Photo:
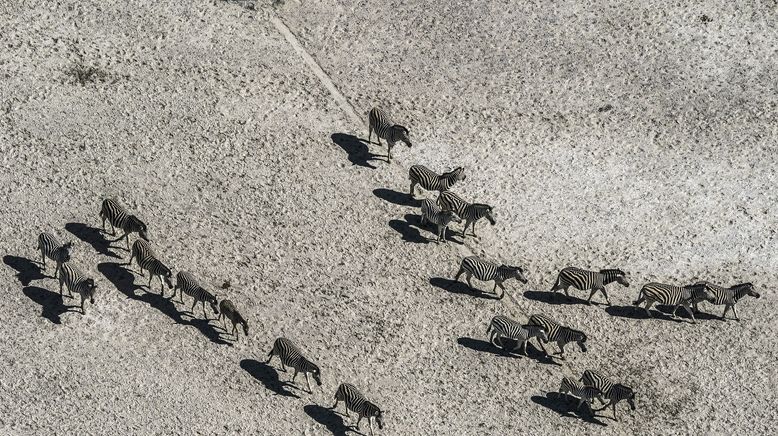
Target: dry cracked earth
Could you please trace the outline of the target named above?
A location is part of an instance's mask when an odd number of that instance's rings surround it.
[[[352,382],[385,411],[383,434],[774,434],[776,430],[776,302],[778,81],[775,1],[368,1],[291,1],[282,2],[9,0],[0,5],[0,150],[2,158],[0,217],[2,311],[0,361],[0,433],[11,435],[195,434],[356,435],[352,420],[329,411],[338,383]],[[148,224],[153,247],[175,271],[190,270],[222,298],[230,298],[250,321],[250,335],[235,340],[197,308],[170,300],[125,263],[129,252],[100,231],[100,201],[115,196]],[[438,171],[464,165],[468,177],[454,189],[465,198],[494,205],[497,225],[479,225],[478,237],[431,244],[432,230],[419,224],[419,201],[408,196],[407,167],[420,163]],[[630,305],[648,281],[684,284],[698,279],[729,285],[750,280],[762,295],[739,302],[740,321],[718,319],[723,309],[703,302],[697,325],[655,309],[651,320]],[[531,344],[528,356],[507,356],[489,344],[485,332],[490,317],[501,313],[522,321],[541,312],[588,333],[588,353],[568,346],[566,359],[546,360]],[[562,376],[578,376],[586,369],[597,369],[637,390],[636,411],[619,404],[619,421],[575,409],[575,400],[556,394]],[[60,298],[52,266],[37,265],[36,236],[45,230],[74,243],[73,261],[98,281],[98,297],[82,317],[76,299]],[[587,294],[574,291],[571,300],[547,294],[558,271],[571,265],[592,269],[616,267],[627,271],[631,287],[611,287],[612,306],[582,304]],[[452,280],[462,257],[473,254],[526,268],[529,283],[508,282],[507,297],[500,301]],[[292,338],[323,370],[323,386],[307,393],[274,363],[263,363],[276,336]],[[382,160],[387,148],[367,143],[366,112],[382,106],[411,131],[414,147],[397,146],[391,166]]]

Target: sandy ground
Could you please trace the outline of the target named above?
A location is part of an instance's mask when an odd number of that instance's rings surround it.
[[[336,434],[354,434],[342,417],[327,410],[339,382],[353,383],[387,412],[383,434],[653,433],[672,434],[775,433],[777,403],[775,298],[777,115],[775,2],[644,2],[294,1],[251,9],[223,1],[31,2],[12,0],[0,6],[0,144],[4,201],[0,206],[2,313],[0,427],[2,434]],[[234,341],[189,304],[174,303],[145,288],[146,280],[120,265],[129,254],[98,232],[100,200],[113,195],[147,222],[155,248],[175,270],[190,270],[212,289],[234,301],[251,323],[250,337]],[[418,225],[418,203],[406,196],[408,167],[419,162],[439,171],[463,164],[469,177],[454,190],[469,199],[494,205],[499,224],[479,226],[479,239],[426,244],[430,229]],[[697,325],[674,321],[656,310],[651,320],[628,306],[645,282],[685,283],[700,279],[726,284],[752,280],[763,297],[739,303],[740,323],[702,314]],[[566,361],[546,362],[531,345],[528,358],[506,357],[486,342],[485,325],[498,312],[524,321],[532,313],[545,313],[589,334],[589,353],[570,345]],[[575,402],[554,395],[562,375],[577,376],[586,369],[599,369],[638,391],[636,412],[620,404],[620,421],[575,412]],[[98,281],[100,295],[84,316],[74,310],[77,299],[60,299],[52,267],[41,272],[34,246],[41,230],[75,242],[74,261]],[[547,296],[557,271],[568,264],[589,268],[618,267],[628,272],[631,288],[611,288],[612,308]],[[529,284],[509,283],[508,297],[497,301],[450,281],[462,257],[472,253],[527,268]],[[323,370],[323,389],[309,394],[283,382],[291,376],[261,363],[279,335],[293,339]],[[377,158],[386,148],[365,144],[365,113],[375,104],[388,109],[411,130],[414,148],[397,147],[391,167]],[[99,69],[92,80],[80,85],[71,71],[78,65]],[[723,308],[702,304],[703,310],[719,315]]]

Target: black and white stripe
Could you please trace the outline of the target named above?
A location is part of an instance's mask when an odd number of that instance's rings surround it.
[[[217,300],[212,294],[200,286],[199,283],[191,273],[184,271],[180,271],[177,275],[176,280],[176,284],[174,288],[174,292],[171,298],[174,298],[178,289],[181,289],[180,300],[183,304],[183,294],[185,293],[193,298],[194,300],[191,310],[192,314],[196,305],[199,301],[202,304],[203,313],[207,321],[208,317],[205,308],[205,303],[208,302],[215,314],[219,313],[217,306]]]
[[[143,239],[148,241],[147,226],[139,219],[134,215],[129,214],[126,209],[113,199],[105,199],[102,204],[100,215],[102,219],[102,227],[105,232],[105,221],[108,220],[112,228],[111,235],[115,235],[115,228],[119,228],[123,230],[124,234],[116,240],[126,239],[128,251],[130,247],[129,242],[129,234],[136,232]]]
[[[498,286],[504,291],[498,298],[503,298],[506,289],[502,283],[508,279],[515,278],[523,283],[528,283],[521,268],[517,266],[502,265],[498,265],[475,256],[470,256],[463,259],[461,263],[460,268],[455,277],[457,282],[461,274],[465,273],[467,283],[471,288],[475,289],[470,281],[472,276],[481,281],[489,281],[494,280],[495,284],[492,293],[496,294],[496,290]]]
[[[225,299],[220,302],[219,307],[220,310],[219,319],[222,320],[226,331],[226,322],[223,318],[229,319],[232,323],[233,327],[232,333],[237,337],[237,326],[239,323],[242,327],[246,336],[248,337],[249,327],[247,322],[237,310],[231,301]]]
[[[692,323],[696,323],[692,310],[690,305],[704,300],[711,302],[716,301],[713,293],[707,288],[705,284],[698,283],[682,287],[673,285],[652,282],[644,285],[640,292],[637,300],[632,303],[637,306],[644,301],[646,302],[645,311],[648,316],[652,317],[649,309],[655,303],[675,306],[671,316],[675,319],[677,309],[681,306],[683,306],[692,319]]]
[[[514,351],[521,344],[524,354],[527,355],[526,345],[528,340],[533,337],[537,337],[542,341],[549,341],[544,327],[535,325],[524,325],[505,316],[499,315],[493,317],[486,332],[487,334],[491,333],[489,338],[491,343],[496,345],[495,340],[499,342],[499,347],[504,349],[502,338],[507,338],[516,341],[516,345],[509,351]]]
[[[168,288],[174,288],[171,281],[172,275],[172,271],[159,260],[148,242],[144,240],[138,239],[132,244],[131,256],[127,264],[131,266],[133,258],[135,258],[140,268],[141,277],[144,275],[143,270],[148,270],[150,275],[148,287],[151,289],[151,284],[154,277],[159,276],[161,284],[160,293],[164,297],[164,285],[167,284]]]
[[[321,379],[321,375],[319,367],[303,356],[300,350],[291,340],[281,337],[277,338],[266,362],[268,365],[274,356],[279,356],[284,372],[287,366],[292,367],[295,371],[291,381],[294,382],[298,373],[304,373],[308,387],[308,392],[312,393],[308,374],[311,374],[318,386],[322,386]]]
[[[46,259],[48,258],[56,262],[54,278],[57,278],[61,265],[70,260],[70,250],[72,247],[72,243],[68,242],[62,245],[53,234],[43,232],[38,236],[38,250],[41,250],[42,263],[45,271],[46,265]]]
[[[634,404],[635,394],[632,388],[619,383],[614,383],[607,377],[596,371],[590,370],[586,370],[580,380],[584,385],[598,388],[602,392],[598,397],[601,403],[605,403],[605,398],[609,402],[596,411],[602,410],[612,405],[613,415],[613,419],[617,421],[616,412],[616,405],[621,401],[626,400],[632,411],[636,409]]]
[[[70,297],[74,291],[81,296],[81,302],[80,306],[82,314],[85,314],[84,302],[88,297],[91,304],[94,304],[94,298],[96,291],[96,285],[93,279],[86,276],[83,272],[70,262],[65,262],[60,266],[61,273],[59,277],[60,296],[63,294],[63,284],[67,287]]]
[[[602,292],[608,305],[611,305],[605,286],[615,281],[626,287],[629,286],[625,273],[619,269],[604,269],[597,272],[574,267],[568,267],[561,270],[554,285],[550,292],[556,292],[561,289],[569,297],[568,290],[571,286],[580,290],[591,290],[587,303],[591,305],[591,300],[597,291]]]
[[[451,171],[439,175],[423,165],[413,165],[409,170],[410,188],[409,193],[414,196],[416,184],[428,191],[435,191],[444,192],[451,188],[457,181],[465,180],[466,176],[463,167],[458,167]]]
[[[591,386],[587,386],[580,382],[568,377],[563,377],[559,390],[559,394],[571,394],[579,399],[577,407],[578,409],[585,401],[590,410],[592,410],[592,400],[602,394],[598,388]]]
[[[342,383],[338,388],[334,396],[335,402],[331,409],[336,410],[337,406],[340,401],[344,401],[346,409],[344,414],[348,417],[349,410],[358,414],[358,419],[356,423],[357,431],[359,428],[359,424],[362,418],[367,418],[371,435],[373,434],[372,419],[376,421],[379,429],[383,429],[383,425],[382,412],[378,406],[368,400],[354,385],[347,383]]]
[[[437,242],[441,241],[446,242],[446,230],[451,222],[462,222],[461,218],[453,211],[449,210],[443,210],[432,200],[426,199],[422,202],[421,209],[421,223],[423,224],[427,221],[437,226]]]
[[[704,281],[697,283],[705,285],[708,290],[714,295],[714,301],[711,301],[711,304],[718,305],[725,305],[724,311],[721,318],[726,320],[726,314],[730,308],[732,309],[736,320],[739,320],[735,305],[739,300],[746,296],[751,296],[756,298],[760,298],[760,294],[755,289],[753,283],[741,283],[728,288],[720,286]],[[697,305],[699,301],[693,301],[694,310],[698,311]]]
[[[587,338],[586,334],[581,331],[564,326],[546,315],[537,314],[530,316],[529,324],[543,326],[547,334],[548,342],[556,342],[560,350],[559,353],[561,358],[564,358],[564,347],[567,343],[576,342],[579,346],[582,352],[587,352],[586,345]],[[538,340],[541,349],[548,355],[542,341]]]
[[[381,145],[380,139],[386,140],[388,148],[387,161],[391,163],[392,154],[391,152],[396,142],[401,141],[410,148],[412,144],[409,138],[409,132],[407,128],[401,125],[395,124],[391,119],[387,112],[378,108],[373,108],[369,113],[369,134],[368,143],[371,140],[373,131],[375,131],[378,138],[378,144]]]
[[[452,210],[456,212],[458,216],[465,220],[465,224],[462,233],[463,238],[466,237],[467,228],[472,225],[472,236],[477,236],[475,232],[475,225],[480,219],[485,218],[489,221],[491,225],[495,225],[496,222],[493,216],[493,207],[486,204],[478,203],[469,203],[451,191],[441,192],[437,200],[438,205],[444,210]]]

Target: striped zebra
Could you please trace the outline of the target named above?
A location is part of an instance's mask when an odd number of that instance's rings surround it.
[[[274,345],[265,364],[269,364],[273,357],[277,355],[280,359],[282,368],[286,372],[286,366],[292,367],[295,371],[291,381],[294,382],[298,373],[304,373],[307,384],[309,393],[312,393],[310,382],[308,374],[311,374],[318,386],[322,386],[321,375],[319,367],[303,356],[300,350],[291,340],[281,337],[275,340]]]
[[[601,395],[598,397],[599,401],[605,405],[596,411],[602,410],[612,405],[613,413],[613,419],[617,421],[616,414],[616,404],[622,400],[626,400],[632,410],[635,410],[634,400],[635,396],[634,391],[630,388],[622,384],[614,383],[607,377],[596,371],[590,370],[586,370],[579,381],[588,386],[596,387],[601,391]],[[608,399],[609,402],[606,405],[604,399]]]
[[[183,294],[185,293],[190,296],[193,297],[194,301],[190,310],[194,315],[194,308],[198,302],[202,303],[203,314],[206,320],[208,320],[208,316],[205,309],[205,303],[208,302],[215,314],[219,313],[217,306],[217,300],[212,294],[200,286],[197,280],[191,273],[184,271],[179,271],[176,277],[176,283],[173,294],[170,298],[176,297],[176,293],[180,288],[180,302],[183,302]]]
[[[373,403],[367,400],[365,396],[353,385],[348,383],[342,383],[338,388],[334,396],[335,402],[331,409],[336,410],[339,402],[344,400],[345,406],[345,415],[349,418],[349,410],[353,411],[358,414],[358,419],[355,426],[359,431],[359,424],[363,418],[367,418],[371,435],[373,434],[372,419],[376,421],[379,429],[383,429],[383,424],[382,411]]]
[[[130,258],[126,265],[131,265],[134,257],[139,265],[141,276],[144,276],[143,269],[148,270],[150,275],[148,286],[150,290],[153,277],[158,276],[161,284],[160,293],[164,297],[164,285],[167,284],[168,288],[174,288],[171,280],[172,276],[171,270],[159,260],[148,242],[144,240],[138,239],[133,243]]]
[[[105,232],[105,222],[107,219],[112,228],[111,235],[116,235],[115,227],[121,228],[125,233],[115,241],[125,239],[127,243],[127,249],[130,250],[129,239],[129,234],[135,232],[143,239],[148,241],[147,228],[145,224],[134,215],[130,215],[125,208],[120,205],[115,199],[105,199],[102,204],[100,215],[102,219],[102,227]]]
[[[381,145],[380,139],[386,139],[388,149],[387,158],[388,163],[391,163],[392,149],[397,141],[402,141],[410,148],[412,144],[409,138],[409,132],[407,128],[398,124],[394,124],[387,112],[378,108],[373,108],[369,113],[369,133],[368,144],[371,140],[373,131],[375,131],[378,139],[378,144]]]
[[[496,339],[499,343],[499,347],[505,349],[501,338],[508,338],[516,341],[516,345],[509,351],[513,351],[520,345],[522,346],[524,355],[527,355],[526,345],[528,340],[533,337],[538,337],[540,340],[548,342],[548,338],[544,327],[533,325],[524,325],[505,316],[500,315],[493,317],[486,332],[488,335],[491,330],[490,338],[490,342],[494,344]]]
[[[502,293],[498,298],[502,299],[505,293],[506,288],[504,287],[503,282],[514,277],[521,282],[526,284],[527,280],[524,275],[522,268],[516,266],[502,265],[498,265],[475,256],[464,257],[460,265],[460,268],[455,277],[455,281],[458,281],[460,276],[465,273],[467,283],[471,288],[475,289],[471,282],[471,277],[475,276],[475,278],[481,281],[489,281],[494,280],[495,284],[492,292],[497,296],[496,290],[498,286],[502,289]]]
[[[703,281],[697,283],[705,285],[708,290],[714,295],[715,300],[711,303],[715,305],[725,305],[724,311],[721,318],[726,321],[726,314],[731,307],[735,316],[735,320],[739,321],[735,305],[739,300],[746,296],[751,296],[756,298],[760,298],[760,294],[755,289],[753,283],[743,283],[727,288]],[[694,311],[698,311],[698,301],[693,301]]]
[[[568,267],[561,270],[551,291],[555,293],[559,290],[564,290],[565,295],[569,297],[568,290],[571,286],[580,290],[591,290],[587,303],[591,305],[591,300],[595,293],[599,290],[604,296],[608,305],[611,305],[605,286],[613,282],[617,282],[625,287],[629,287],[629,283],[626,279],[626,275],[621,269],[603,269],[598,272],[572,267]]]
[[[580,382],[568,377],[563,377],[559,390],[559,394],[571,394],[579,399],[577,406],[579,409],[585,401],[590,410],[592,410],[592,400],[602,394],[601,392],[597,387],[591,386],[587,386]]]
[[[712,303],[715,301],[715,297],[706,285],[698,283],[684,287],[653,282],[644,285],[639,294],[638,299],[633,302],[633,306],[638,306],[644,301],[646,302],[645,311],[648,316],[652,317],[649,308],[655,303],[674,306],[672,317],[675,318],[677,309],[681,306],[683,306],[692,319],[692,323],[697,323],[690,305],[700,301],[706,300]]]
[[[48,258],[56,262],[54,278],[58,278],[58,274],[62,264],[70,260],[70,250],[72,247],[72,242],[66,242],[65,244],[61,244],[53,234],[43,232],[38,236],[38,245],[37,249],[41,251],[42,263],[45,271],[46,265],[46,259]]]
[[[437,242],[441,241],[446,242],[446,230],[451,222],[462,222],[461,218],[453,211],[449,210],[443,210],[432,200],[426,199],[422,202],[421,209],[421,223],[423,224],[428,221],[437,226]]]
[[[547,342],[555,341],[560,349],[559,353],[553,354],[560,354],[560,358],[564,359],[564,347],[567,343],[576,342],[579,346],[582,352],[587,352],[586,344],[587,338],[586,334],[581,331],[564,326],[546,315],[536,314],[530,317],[528,324],[540,326],[544,328],[547,334]],[[542,341],[538,340],[539,345],[545,354],[550,357],[544,346]]]
[[[91,304],[94,304],[94,298],[96,291],[96,285],[93,279],[86,276],[83,272],[70,262],[63,262],[60,268],[61,272],[59,279],[60,295],[63,295],[63,284],[66,286],[71,297],[73,292],[77,292],[81,298],[81,302],[80,306],[82,314],[85,314],[84,302],[88,297]]]
[[[450,189],[457,181],[465,180],[466,176],[463,167],[458,167],[451,171],[439,175],[423,165],[414,165],[409,168],[410,190],[410,195],[414,197],[416,184],[428,191],[435,191],[444,192]]]
[[[228,319],[232,322],[233,328],[232,334],[237,337],[237,324],[241,325],[246,336],[248,336],[249,328],[247,321],[245,320],[237,310],[231,301],[225,299],[220,302],[219,307],[220,311],[219,316],[219,320],[222,320],[224,326],[226,331],[226,319]]]
[[[443,210],[452,210],[456,212],[458,216],[465,220],[465,224],[462,233],[462,237],[465,238],[467,228],[472,225],[472,236],[477,237],[475,230],[475,226],[478,220],[485,218],[489,221],[491,225],[495,225],[496,222],[492,214],[493,208],[487,204],[475,203],[469,203],[451,191],[444,191],[438,196],[437,203]]]

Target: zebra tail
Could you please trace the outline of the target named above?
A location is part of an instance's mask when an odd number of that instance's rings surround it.
[[[491,331],[492,327],[492,323],[490,322],[486,331],[486,335],[487,334]]]

